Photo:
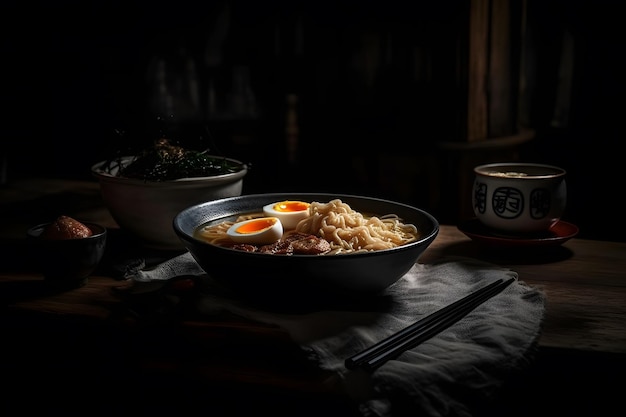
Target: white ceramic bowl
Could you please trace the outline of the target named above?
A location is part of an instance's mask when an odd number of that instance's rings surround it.
[[[174,231],[172,223],[177,213],[190,206],[203,202],[242,195],[243,177],[248,173],[246,165],[237,160],[225,158],[231,162],[242,165],[242,170],[236,172],[213,176],[186,178],[167,181],[151,181],[117,176],[118,168],[107,168],[108,161],[102,161],[92,166],[91,172],[99,181],[103,200],[114,219],[121,228],[128,231],[148,247],[161,250],[183,250],[184,246]],[[119,158],[123,165],[132,162],[133,156]]]
[[[546,232],[559,221],[566,207],[567,194],[565,177],[567,173],[564,169],[551,165],[532,163],[511,162],[507,163],[496,163],[481,165],[474,168],[475,179],[473,184],[472,201],[474,213],[480,222],[496,231],[516,235]]]

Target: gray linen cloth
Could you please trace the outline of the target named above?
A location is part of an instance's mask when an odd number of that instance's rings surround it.
[[[516,272],[471,258],[449,257],[432,264],[416,263],[409,272],[382,294],[387,301],[384,307],[377,306],[368,311],[323,310],[297,314],[284,313],[255,308],[237,299],[209,293],[202,297],[198,310],[208,314],[227,311],[237,315],[284,328],[320,368],[335,372],[343,388],[355,401],[363,416],[387,417],[401,415],[452,416],[471,416],[477,405],[489,398],[511,374],[524,368],[532,358],[532,352],[540,333],[545,310],[545,294],[519,280]],[[498,279],[516,278],[515,282],[468,314],[465,318],[435,336],[371,372],[346,370],[344,363],[345,359],[441,308]],[[139,282],[168,279],[177,276],[206,274],[188,252],[148,270],[139,271],[132,279]]]

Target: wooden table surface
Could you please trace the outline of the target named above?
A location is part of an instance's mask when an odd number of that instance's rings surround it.
[[[24,233],[27,227],[50,220],[60,213],[87,221],[96,221],[116,231],[117,226],[100,202],[98,183],[87,181],[41,180],[36,179],[6,184],[0,191],[0,246],[4,259],[0,267],[0,300],[3,313],[2,330],[19,333],[25,329],[42,329],[37,323],[68,324],[68,328],[58,333],[70,338],[76,324],[87,336],[96,322],[99,334],[90,340],[101,345],[93,351],[103,355],[105,348],[124,354],[124,347],[103,343],[102,332],[125,336],[121,340],[132,341],[134,352],[146,346],[138,340],[149,340],[155,330],[149,326],[138,329],[132,316],[120,309],[120,295],[112,289],[126,284],[100,271],[90,277],[86,287],[52,294],[41,289],[42,277],[35,271],[24,252]],[[626,243],[588,240],[574,238],[558,246],[524,249],[498,248],[473,241],[452,225],[442,225],[438,237],[420,258],[420,263],[429,263],[447,256],[468,256],[508,267],[517,272],[520,280],[542,289],[547,294],[547,306],[544,326],[539,342],[540,348],[557,349],[561,352],[597,353],[623,356],[626,352]],[[298,357],[280,329],[227,316],[211,322],[185,320],[183,327],[161,326],[158,332],[169,331],[176,337],[191,340],[215,353],[212,360],[194,363],[194,376],[200,368],[211,372],[200,372],[220,387],[245,380],[257,388],[261,379],[261,385],[293,391],[295,387],[310,394],[317,391],[332,392],[333,376],[317,372],[304,375],[301,367],[294,378],[292,367],[259,371],[258,366],[241,360],[232,361],[219,359],[219,354],[236,346],[227,342],[234,334],[239,342],[249,342],[257,348],[271,350],[282,356]],[[172,364],[162,360],[164,355],[172,354],[193,357],[193,352],[161,352],[141,358],[147,369],[166,368]],[[45,344],[50,332],[30,336],[28,342]],[[15,343],[14,350],[22,352],[25,343]]]
[[[546,247],[531,251],[503,249],[479,246],[453,226],[443,225],[439,236],[419,261],[426,263],[445,255],[468,256],[492,262],[509,268],[517,272],[520,280],[543,290],[547,296],[545,321],[539,346],[587,351],[626,353],[626,243],[578,239],[574,238],[557,247]]]

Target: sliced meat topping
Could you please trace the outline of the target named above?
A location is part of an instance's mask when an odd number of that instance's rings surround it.
[[[241,243],[238,243],[228,246],[233,249],[249,252],[255,252],[259,249],[254,245]]]
[[[258,251],[263,253],[280,254],[289,254],[293,253],[293,249],[290,241],[281,240],[272,244],[264,245],[259,248]]]
[[[330,251],[331,247],[330,243],[324,239],[313,236],[309,236],[304,238],[297,240],[291,243],[294,253],[314,255],[324,253]]]
[[[234,244],[227,246],[233,249],[251,252],[256,252],[281,255],[301,254],[312,255],[317,255],[330,251],[331,247],[329,242],[314,235],[302,233],[293,233],[286,236],[282,239],[274,243],[265,245],[259,247],[251,244]]]

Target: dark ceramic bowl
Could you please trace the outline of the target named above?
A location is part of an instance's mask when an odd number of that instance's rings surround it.
[[[44,276],[46,283],[57,288],[76,288],[84,285],[89,277],[97,268],[104,254],[107,236],[106,228],[98,224],[87,222],[81,222],[93,232],[92,236],[74,239],[45,239],[41,237],[44,230],[50,223],[39,224],[27,230],[27,238],[34,257],[33,261],[38,269]]]
[[[408,272],[424,251],[435,239],[439,230],[439,223],[432,215],[418,208],[386,200],[349,195],[302,193],[278,193],[274,194],[247,195],[197,204],[182,211],[174,218],[173,225],[174,230],[191,254],[208,275],[217,280],[225,286],[247,295],[258,297],[276,296],[301,297],[356,296],[376,294],[380,293]],[[264,205],[285,200],[328,202],[338,198],[358,212],[381,215],[396,214],[406,223],[411,223],[417,226],[421,236],[417,241],[391,249],[362,253],[317,256],[311,255],[273,255],[241,251],[213,245],[194,237],[194,232],[199,226],[209,222],[217,223],[226,220],[233,220],[240,214],[259,212]]]

